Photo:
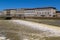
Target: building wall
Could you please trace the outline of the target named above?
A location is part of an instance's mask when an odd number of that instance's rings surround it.
[[[56,15],[56,10],[52,9],[36,9],[35,12],[38,17],[53,17],[53,15]]]
[[[59,16],[60,18],[60,13],[56,13],[58,18]]]
[[[24,15],[24,10],[22,9],[17,9],[16,16],[17,17],[23,17]]]
[[[3,11],[4,15],[6,15],[7,11]]]
[[[3,11],[4,15],[5,16],[14,16],[16,14],[16,10],[5,10]]]
[[[0,17],[3,17],[3,13],[4,12],[0,11]]]
[[[24,16],[27,17],[34,17],[35,15],[35,10],[24,10]]]
[[[43,9],[39,8],[41,9],[29,9],[31,10],[26,9],[28,10],[22,9],[10,10],[10,14],[11,16],[20,17],[54,17],[58,14],[56,14],[56,9],[50,8],[41,8]],[[7,10],[5,10],[3,11],[5,15],[7,14]]]
[[[16,10],[10,10],[10,12],[11,16],[15,16],[16,14]]]
[[[28,10],[17,10],[16,16],[17,14],[17,16],[20,15],[18,16],[30,17],[55,17],[56,13],[56,9],[55,9],[49,8],[51,9],[40,9]]]
[[[8,14],[6,10],[3,11],[4,16],[5,18],[7,14]]]
[[[22,14],[24,14],[25,17],[54,17],[55,14],[56,16],[56,9],[35,9],[33,10],[24,10]]]

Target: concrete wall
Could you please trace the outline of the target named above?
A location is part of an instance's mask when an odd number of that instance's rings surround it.
[[[16,14],[16,10],[5,10],[3,11],[4,15],[5,16],[14,16]],[[9,12],[9,13],[6,12],[10,11]],[[10,15],[7,15],[8,14]]]
[[[56,13],[58,18],[59,16],[60,18],[60,13]]]
[[[36,9],[35,12],[37,15],[38,16],[43,17],[42,15],[44,15],[44,17],[48,17],[53,17],[53,15],[56,15],[56,10],[54,9]]]
[[[56,9],[50,8],[46,9],[40,9],[28,10],[20,9],[14,10],[10,10],[10,12],[11,16],[20,17],[54,17],[54,15],[58,15],[56,13]],[[6,16],[7,12],[5,9],[3,12]]]

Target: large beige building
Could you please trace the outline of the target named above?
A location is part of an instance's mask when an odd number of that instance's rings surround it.
[[[15,9],[6,9],[2,12],[7,16],[16,17],[21,17],[19,18],[24,17],[57,17],[57,15],[56,11],[57,11],[55,7],[44,7],[42,8],[27,8]]]
[[[56,8],[50,7],[45,7],[43,8],[36,8],[35,11],[36,12],[38,17],[55,17],[56,13]]]

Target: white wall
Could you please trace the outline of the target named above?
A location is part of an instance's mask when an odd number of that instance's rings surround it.
[[[57,15],[55,14],[56,10],[52,9],[39,9],[35,10],[35,11],[38,17],[39,15],[42,16],[40,15],[45,15],[45,17],[53,17],[53,15]],[[49,16],[50,14],[51,16]]]

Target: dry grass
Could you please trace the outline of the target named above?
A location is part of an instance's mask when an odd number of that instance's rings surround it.
[[[48,40],[56,40],[56,39],[57,38],[57,40],[59,40],[60,40],[60,37],[47,37],[43,36],[45,35],[41,36],[43,35],[39,34],[44,32],[37,30],[33,30],[32,28],[26,27],[22,25],[20,25],[16,23],[14,23],[9,20],[0,20],[0,32],[1,30],[3,35],[4,33],[6,37],[11,39],[12,40],[24,40],[22,39],[27,38],[29,40],[45,40],[43,39]],[[3,31],[2,32],[2,30],[3,30]]]
[[[58,26],[56,27],[60,26],[60,19],[24,19],[24,20],[36,22],[40,23],[45,24],[56,26]]]

